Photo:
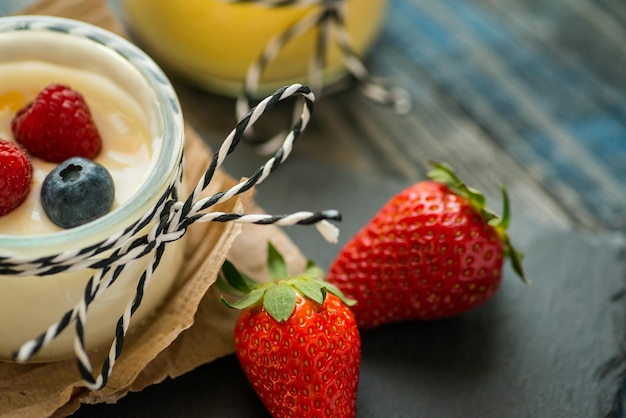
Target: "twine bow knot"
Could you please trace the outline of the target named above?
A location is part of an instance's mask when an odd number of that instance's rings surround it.
[[[26,362],[74,322],[76,332],[74,348],[79,370],[86,386],[93,391],[104,387],[115,363],[121,353],[132,316],[141,304],[144,293],[148,287],[153,273],[160,263],[166,244],[180,239],[191,225],[197,222],[229,222],[286,225],[314,225],[327,240],[336,242],[338,229],[328,221],[340,219],[340,214],[334,210],[315,212],[305,211],[282,215],[210,212],[210,208],[250,189],[264,180],[288,157],[295,142],[309,122],[315,98],[309,87],[297,83],[280,89],[262,101],[245,115],[227,137],[212,158],[204,174],[188,197],[183,201],[178,200],[179,187],[182,180],[183,158],[179,162],[175,178],[155,206],[130,226],[108,239],[90,247],[35,259],[0,258],[0,275],[39,276],[86,269],[96,269],[86,284],[83,298],[45,331],[35,338],[23,344],[14,354],[16,362]],[[287,135],[282,145],[266,163],[247,179],[226,190],[204,198],[200,196],[210,183],[216,171],[239,144],[245,131],[277,103],[293,96],[301,96],[304,100],[302,113]],[[139,280],[134,298],[128,302],[123,314],[118,319],[113,340],[109,352],[98,374],[94,376],[92,364],[85,347],[85,333],[89,306],[107,290],[134,261],[145,256],[152,257]]]
[[[261,78],[265,70],[274,60],[287,43],[317,26],[318,34],[307,82],[315,94],[319,96],[323,90],[323,71],[325,67],[327,53],[330,42],[334,41],[343,55],[345,67],[351,75],[355,77],[362,93],[372,101],[391,107],[397,114],[407,114],[411,109],[412,105],[409,93],[403,88],[381,77],[372,76],[352,45],[352,40],[346,26],[347,0],[223,0],[232,3],[252,3],[272,8],[313,6],[317,7],[270,40],[256,61],[249,66],[241,93],[237,98],[236,109],[237,116],[241,117],[250,110],[250,104],[257,93]],[[274,149],[274,145],[283,134],[280,134],[268,141],[260,141],[263,145],[261,151]]]

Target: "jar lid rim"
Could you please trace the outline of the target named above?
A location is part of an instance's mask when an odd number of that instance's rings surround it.
[[[162,137],[168,139],[163,141],[153,163],[151,172],[135,194],[120,207],[100,218],[75,228],[50,233],[33,235],[18,235],[0,234],[0,248],[3,252],[48,247],[53,251],[58,251],[58,246],[63,246],[77,241],[94,243],[100,240],[102,235],[111,228],[129,222],[129,218],[140,218],[146,210],[147,200],[156,202],[160,198],[158,191],[167,187],[166,181],[171,175],[175,175],[183,151],[184,135],[184,127],[181,108],[176,94],[168,78],[156,63],[138,47],[122,37],[107,30],[88,23],[62,17],[29,15],[0,17],[0,34],[13,32],[46,31],[83,39],[88,42],[92,42],[113,52],[113,57],[124,60],[137,70],[152,91],[157,102],[156,107],[161,117],[161,128]],[[95,242],[88,242],[93,235]]]

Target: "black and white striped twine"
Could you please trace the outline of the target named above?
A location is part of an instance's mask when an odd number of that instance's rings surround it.
[[[196,222],[233,222],[269,225],[315,225],[324,238],[330,241],[337,241],[338,230],[329,220],[340,221],[340,214],[334,210],[315,212],[304,211],[285,215],[253,214],[208,212],[211,207],[248,190],[264,181],[289,155],[295,142],[309,122],[315,98],[309,87],[297,84],[281,88],[266,98],[243,116],[213,156],[205,173],[184,202],[178,200],[178,191],[182,176],[182,158],[178,166],[178,175],[156,205],[134,224],[108,239],[90,247],[36,259],[21,259],[0,257],[0,275],[27,276],[41,276],[90,268],[97,271],[87,282],[82,300],[39,336],[23,344],[13,355],[16,362],[26,362],[74,322],[75,329],[74,351],[85,386],[91,390],[98,390],[105,386],[115,363],[121,353],[132,316],[140,305],[145,291],[148,287],[153,273],[158,266],[167,243],[177,240],[185,234],[189,226]],[[266,163],[247,179],[229,189],[201,199],[201,194],[210,183],[216,171],[240,142],[245,131],[278,102],[292,97],[302,97],[304,101],[301,113],[286,136],[282,145]],[[94,375],[92,364],[85,346],[85,332],[87,325],[87,314],[90,304],[101,296],[135,260],[147,254],[151,254],[151,260],[140,278],[134,298],[128,304],[117,322],[114,339],[108,354],[98,374]],[[146,233],[141,231],[154,221],[154,226]],[[112,253],[104,257],[97,257],[106,252]]]
[[[268,7],[303,6],[319,6],[269,41],[259,58],[249,67],[241,94],[237,97],[236,112],[239,117],[248,112],[259,87],[261,78],[265,70],[274,60],[281,50],[287,43],[317,26],[318,30],[318,37],[307,82],[315,94],[320,95],[322,91],[322,77],[328,48],[332,35],[344,58],[344,66],[356,79],[363,94],[374,101],[393,108],[398,114],[407,114],[412,107],[410,95],[405,89],[382,78],[372,76],[353,47],[351,37],[346,26],[346,0],[224,0],[233,3],[253,3]],[[273,139],[263,143],[262,149],[275,149],[274,145],[283,135],[279,134]]]

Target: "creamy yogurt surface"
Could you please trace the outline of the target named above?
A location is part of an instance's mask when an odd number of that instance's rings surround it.
[[[16,142],[11,130],[11,121],[16,112],[35,98],[38,93],[49,84],[56,83],[66,84],[83,95],[102,138],[102,148],[95,161],[105,166],[111,174],[115,183],[115,200],[112,210],[121,205],[131,197],[140,187],[149,173],[152,154],[149,129],[145,122],[145,118],[139,105],[131,96],[116,84],[102,76],[88,71],[39,61],[18,61],[5,63],[0,62],[0,138]],[[46,234],[61,230],[48,219],[41,206],[39,194],[42,184],[47,174],[57,165],[31,156],[27,154],[33,167],[33,183],[27,199],[18,208],[6,215],[0,217],[0,234],[25,235]]]
[[[33,184],[26,202],[9,214],[0,217],[0,249],[3,257],[26,259],[70,253],[95,244],[124,230],[148,211],[177,176],[176,168],[181,155],[184,138],[182,120],[170,84],[138,50],[132,50],[132,45],[105,33],[96,33],[99,43],[87,37],[97,29],[80,23],[46,17],[22,17],[6,19],[23,21],[16,30],[0,31],[0,138],[15,142],[10,125],[15,113],[49,84],[62,83],[83,94],[102,138],[102,149],[95,159],[110,171],[116,186],[116,202],[108,219],[65,231],[50,222],[41,207],[39,193],[44,178],[55,165],[30,156],[34,171]],[[0,318],[12,318],[0,322],[0,361],[13,361],[13,352],[40,334],[83,300],[86,284],[94,273],[94,269],[79,268],[50,275],[1,275],[0,280]],[[107,350],[114,338],[118,320],[133,300],[142,274],[152,261],[152,252],[130,263],[120,276],[89,305],[85,327],[85,343],[87,351]],[[184,248],[184,239],[167,245],[158,269],[154,273],[130,324],[129,332],[139,328],[150,319],[162,304],[177,276]],[[51,361],[75,357],[75,328],[72,324],[37,353],[29,362]],[[156,225],[157,220],[149,223],[140,233],[146,233]],[[58,27],[67,28],[68,32],[58,31]]]

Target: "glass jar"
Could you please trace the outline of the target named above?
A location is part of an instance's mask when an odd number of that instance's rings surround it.
[[[66,260],[102,242],[112,242],[153,209],[162,197],[179,187],[184,135],[182,114],[176,94],[160,68],[143,52],[122,38],[95,26],[72,20],[42,16],[15,16],[0,18],[0,59],[4,62],[32,60],[85,70],[102,76],[129,94],[148,127],[152,155],[148,172],[138,190],[123,204],[99,219],[75,228],[39,235],[0,235],[0,259],[17,262],[17,270],[33,268],[27,261],[48,259],[61,253]],[[67,271],[53,274],[9,274],[5,269],[0,277],[0,360],[11,361],[15,352],[26,342],[38,336],[82,302],[87,282],[98,269],[82,267],[79,262]],[[153,251],[131,262],[115,281],[88,306],[85,336],[86,350],[96,350],[111,344],[115,334],[116,323],[134,297],[140,277],[152,259]],[[159,266],[151,277],[140,305],[132,319],[130,333],[151,316],[164,301],[177,275],[182,259],[184,239],[166,245]],[[74,353],[75,326],[70,325],[33,357],[31,361],[50,361],[72,357]],[[85,260],[90,264],[99,260],[108,260],[116,246]],[[137,236],[150,230],[158,220],[158,216],[139,228]]]
[[[257,61],[272,39],[284,33],[293,25],[312,13],[321,10],[322,5],[295,5],[272,7],[252,2],[237,3],[221,0],[110,0],[119,7],[123,20],[133,36],[161,65],[197,85],[210,91],[233,96],[239,94],[250,66]],[[316,51],[317,29],[311,29],[293,39],[282,47],[275,59],[263,72],[257,92],[261,96],[286,84],[307,82],[311,60]],[[379,32],[385,18],[388,0],[346,0],[345,24],[354,50],[359,56],[365,53]],[[325,61],[323,84],[330,84],[346,74],[343,54],[331,38]]]

